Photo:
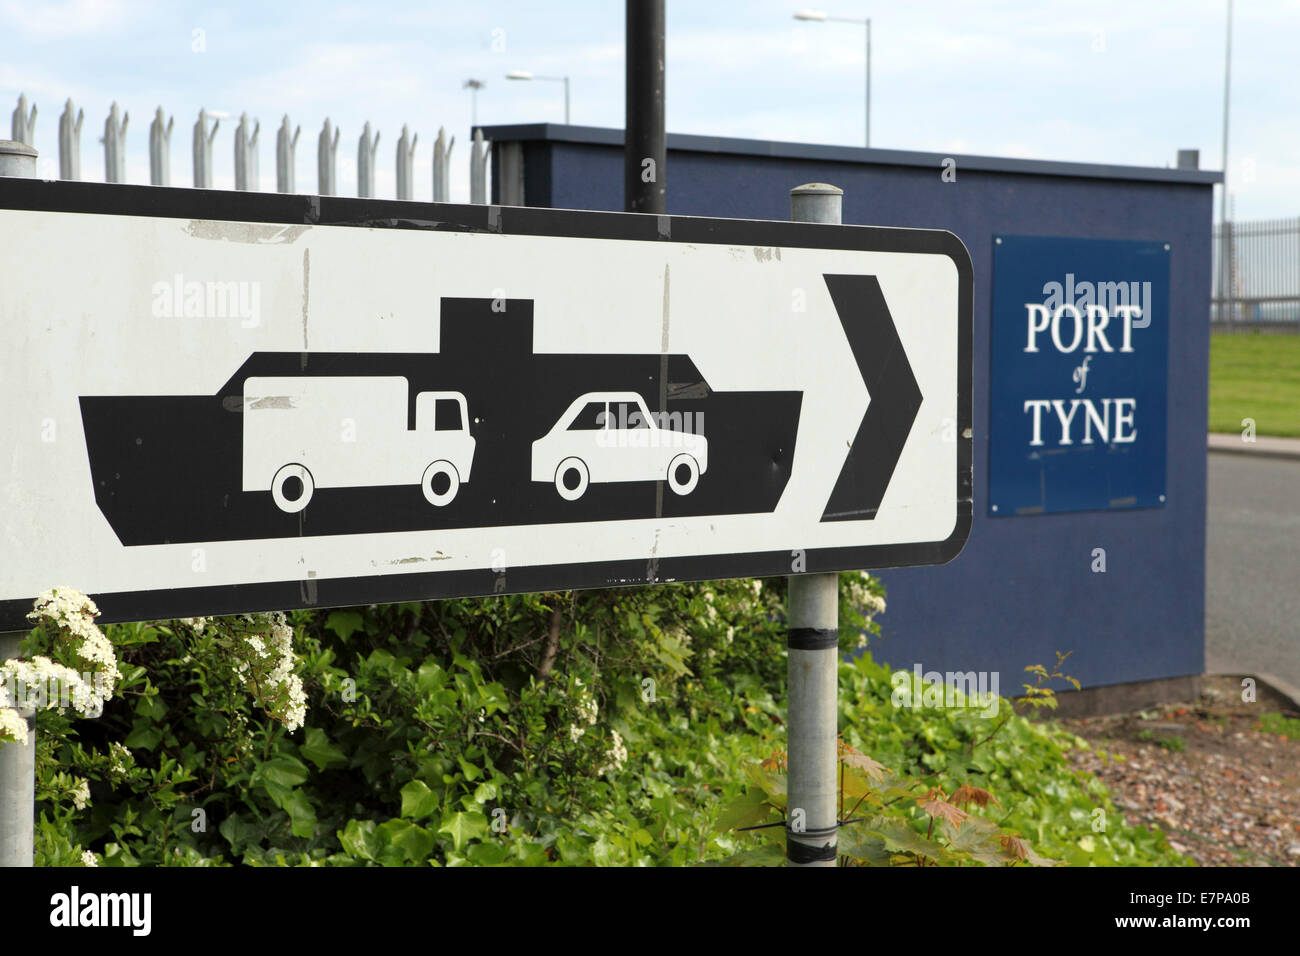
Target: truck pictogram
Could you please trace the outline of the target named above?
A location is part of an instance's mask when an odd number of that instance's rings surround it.
[[[476,441],[470,434],[465,395],[456,391],[427,391],[416,394],[414,428],[408,427],[409,382],[405,376],[306,376],[298,377],[248,377],[243,384],[243,491],[270,491],[277,508],[293,514],[307,508],[316,488],[345,488],[419,484],[427,501],[438,508],[453,502],[461,484],[469,481]]]

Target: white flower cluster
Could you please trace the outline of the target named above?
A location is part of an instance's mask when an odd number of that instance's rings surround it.
[[[579,720],[585,722],[586,725],[594,725],[598,718],[598,703],[586,690],[580,678],[574,678],[574,684],[577,689],[575,706]],[[572,742],[576,742],[585,734],[585,727],[575,722],[569,729],[569,737]]]
[[[197,617],[195,618],[179,618],[180,622],[193,628],[197,634],[202,634],[207,624],[210,619],[205,617]]]
[[[25,744],[27,738],[26,719],[42,708],[55,707],[62,713],[69,707],[84,717],[98,717],[121,677],[112,645],[93,621],[100,612],[91,599],[74,588],[61,587],[42,592],[27,618],[56,631],[70,644],[71,656],[86,670],[81,673],[46,656],[34,655],[30,660],[12,659],[0,663],[0,741],[10,740]]]
[[[70,793],[75,807],[78,811],[84,809],[90,798],[89,785],[88,781],[80,777]]]
[[[88,850],[84,850],[81,855],[81,859],[83,867],[97,867],[98,863],[96,855],[92,852]]]
[[[240,660],[236,668],[236,677],[243,684],[252,680],[266,708],[285,723],[288,730],[292,732],[303,725],[306,715],[306,696],[301,679],[294,671],[297,660],[292,648],[293,632],[283,612],[277,612],[264,616],[270,630],[264,634],[248,634],[241,638]]]
[[[607,761],[597,773],[602,774],[622,769],[628,758],[628,752],[618,731],[611,728],[612,745],[606,755]]]
[[[126,775],[134,763],[130,750],[126,746],[114,740],[110,745],[110,772],[114,777]]]
[[[877,614],[885,611],[886,605],[883,597],[872,592],[868,586],[870,575],[867,571],[862,571],[856,580],[851,581],[848,586],[848,598],[852,605],[860,609],[865,616],[870,618]]]
[[[28,742],[28,730],[27,721],[15,710],[6,706],[0,706],[0,742],[8,740],[24,745]]]

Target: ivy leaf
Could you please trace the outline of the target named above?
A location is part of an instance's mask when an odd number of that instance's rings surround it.
[[[418,863],[424,862],[432,852],[437,842],[435,836],[427,830],[406,820],[392,819],[378,827],[377,834],[389,845],[383,855],[388,860],[392,860],[392,849],[400,850],[400,860],[393,862]]]
[[[446,832],[451,836],[454,848],[458,851],[469,840],[483,836],[487,830],[487,819],[484,814],[473,812],[458,812],[447,815],[437,832]]]
[[[409,782],[401,788],[401,817],[416,820],[431,816],[439,810],[440,804],[438,796],[422,781],[417,779]]]
[[[373,820],[359,821],[354,819],[349,821],[345,829],[337,834],[340,844],[348,855],[365,860],[376,862],[383,848],[383,841],[376,832],[376,826]]]

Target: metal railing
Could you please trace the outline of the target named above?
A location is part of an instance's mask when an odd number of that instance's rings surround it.
[[[1239,326],[1252,325],[1300,325],[1300,217],[1294,218],[1242,222],[1229,221],[1214,227],[1214,273],[1212,286],[1211,321],[1215,324]]]
[[[234,132],[235,189],[256,191],[261,188],[258,158],[260,121],[242,114]],[[130,112],[120,112],[117,102],[112,103],[100,142],[103,146],[105,183],[126,182],[125,159]],[[81,180],[81,132],[85,114],[68,98],[59,121],[59,179]],[[201,109],[194,125],[192,141],[193,187],[213,188],[213,148],[222,120]],[[174,120],[159,106],[149,129],[150,184],[171,186],[170,145]],[[275,190],[282,193],[295,192],[295,153],[301,131],[285,114],[276,135]],[[316,195],[338,195],[336,168],[340,133],[327,116],[318,135]],[[357,196],[374,197],[380,133],[366,121],[359,136],[357,156]],[[414,199],[413,163],[419,137],[404,125],[396,144],[396,199]],[[434,202],[450,202],[450,162],[455,140],[440,127],[433,146],[432,177]],[[487,203],[487,171],[491,145],[476,128],[470,152],[470,202]],[[11,119],[11,139],[32,147],[38,109],[21,94]]]

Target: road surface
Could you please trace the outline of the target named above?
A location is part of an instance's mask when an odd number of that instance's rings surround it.
[[[1211,452],[1208,456],[1206,661],[1207,673],[1258,673],[1275,676],[1293,691],[1300,688],[1300,457],[1291,459]]]

